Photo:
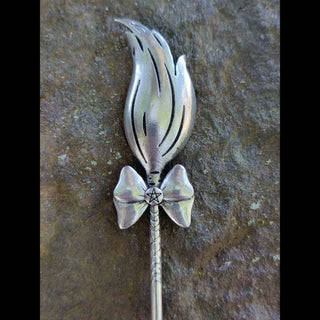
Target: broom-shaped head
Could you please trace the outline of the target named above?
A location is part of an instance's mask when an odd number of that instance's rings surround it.
[[[160,33],[154,30],[150,30],[138,22],[127,19],[114,19],[126,26],[129,30],[126,34],[130,45],[133,58],[133,73],[127,96],[124,113],[124,125],[126,137],[133,152],[145,169],[148,177],[155,175],[159,176],[165,165],[176,156],[186,143],[191,133],[193,127],[196,109],[196,103],[194,89],[186,65],[185,55],[180,56],[175,64],[169,47],[166,41]]]

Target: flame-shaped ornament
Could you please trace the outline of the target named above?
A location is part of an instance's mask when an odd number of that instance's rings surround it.
[[[133,58],[133,73],[126,101],[124,113],[124,125],[126,137],[133,152],[145,169],[147,176],[146,183],[132,167],[127,166],[122,169],[118,183],[114,191],[114,203],[117,210],[119,228],[125,229],[133,225],[150,205],[150,212],[151,276],[151,320],[162,320],[161,265],[161,258],[159,212],[158,206],[161,205],[170,218],[181,227],[189,227],[191,220],[191,211],[194,199],[194,190],[188,179],[185,168],[181,165],[174,166],[161,183],[160,176],[165,165],[176,156],[186,143],[191,133],[193,127],[196,109],[196,103],[194,89],[186,65],[185,55],[180,56],[175,64],[169,47],[166,41],[160,33],[154,30],[150,30],[138,22],[127,19],[115,19],[129,29],[126,33],[130,45]]]

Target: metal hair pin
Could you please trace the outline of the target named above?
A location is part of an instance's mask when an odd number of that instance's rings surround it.
[[[154,30],[150,30],[138,22],[127,19],[114,19],[129,28],[126,33],[131,49],[133,60],[133,73],[124,109],[124,127],[127,140],[132,151],[145,169],[147,178],[146,182],[131,166],[125,166],[121,171],[119,180],[114,192],[114,203],[117,211],[119,228],[126,229],[133,225],[150,205],[150,238],[151,278],[151,320],[162,320],[161,254],[161,245],[159,215],[159,206],[161,206],[171,219],[181,227],[189,227],[191,220],[191,211],[194,199],[194,190],[188,179],[185,168],[179,164],[174,166],[163,180],[160,179],[161,173],[166,164],[176,156],[186,143],[192,131],[195,116],[196,104],[194,89],[186,65],[185,55],[180,56],[175,64],[169,47],[166,41],[160,33]]]

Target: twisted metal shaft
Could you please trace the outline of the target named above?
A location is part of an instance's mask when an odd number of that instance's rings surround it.
[[[159,211],[158,204],[154,206],[150,206],[150,248],[151,270],[151,320],[162,320],[162,291],[161,268],[161,247],[160,226]]]

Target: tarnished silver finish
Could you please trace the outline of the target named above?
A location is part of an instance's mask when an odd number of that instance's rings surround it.
[[[133,225],[140,217],[149,205],[150,207],[150,248],[151,270],[151,320],[162,320],[161,254],[159,205],[178,226],[189,227],[191,220],[191,211],[194,199],[194,190],[188,179],[185,168],[181,165],[173,166],[161,184],[161,173],[165,165],[177,155],[189,138],[194,122],[196,107],[194,89],[186,65],[185,55],[180,56],[175,64],[166,40],[157,31],[148,29],[138,22],[127,19],[115,19],[129,28],[127,35],[130,45],[134,63],[133,68],[133,73],[124,110],[124,125],[126,137],[133,152],[145,169],[147,177],[147,184],[132,167],[127,166],[122,169],[118,183],[114,191],[114,203],[117,210],[119,228],[125,229]]]
[[[153,206],[158,205],[162,202],[163,198],[163,194],[162,190],[156,187],[150,187],[145,193],[145,200],[149,205]]]

